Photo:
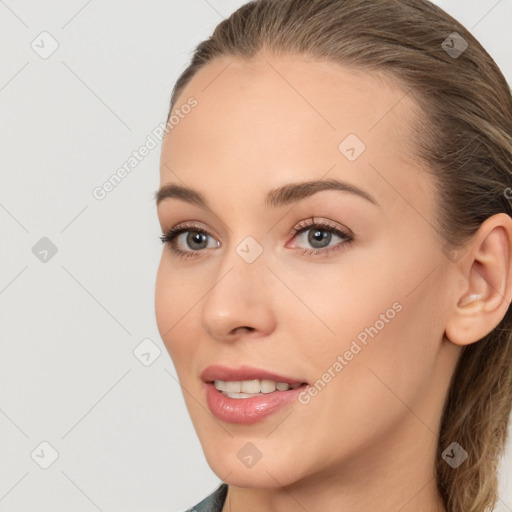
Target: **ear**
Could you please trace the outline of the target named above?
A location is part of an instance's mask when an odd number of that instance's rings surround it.
[[[464,257],[455,264],[463,275],[459,292],[454,297],[453,309],[448,318],[445,330],[446,337],[453,343],[459,345],[468,345],[481,339],[493,330],[501,321],[505,315],[510,305],[512,297],[512,218],[503,212],[486,219],[467,245],[467,251]]]

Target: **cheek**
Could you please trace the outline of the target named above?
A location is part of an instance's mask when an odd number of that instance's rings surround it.
[[[190,339],[196,337],[191,333],[197,329],[197,319],[192,324],[189,319],[194,315],[193,306],[198,300],[199,295],[194,290],[194,284],[189,278],[185,277],[185,273],[176,271],[164,250],[161,259],[156,278],[155,291],[155,316],[160,335],[173,361],[180,358],[182,353],[194,349]]]
[[[155,290],[155,312],[157,324],[161,338],[165,342],[168,331],[172,328],[175,311],[176,295],[170,275],[166,267],[165,258],[164,254],[162,254],[156,277]]]
[[[435,294],[426,295],[424,290],[412,292],[416,284],[414,272],[408,272],[406,261],[401,265],[388,265],[384,273],[379,265],[364,265],[365,272],[352,271],[348,268],[334,267],[330,276],[318,274],[311,281],[295,282],[294,290],[305,304],[310,305],[315,314],[308,312],[299,304],[288,306],[288,325],[294,325],[297,352],[301,354],[310,379],[319,379],[319,395],[324,395],[324,400],[336,402],[344,395],[344,407],[353,407],[354,415],[361,411],[361,404],[373,403],[377,409],[389,399],[398,407],[403,407],[395,394],[408,403],[416,398],[433,370],[442,337],[442,327],[432,322],[435,315]],[[305,311],[292,322],[293,310],[299,308]],[[315,397],[312,401],[323,402]]]
[[[347,264],[334,265],[329,268],[320,266],[316,269],[297,271],[292,276],[291,271],[281,272],[284,282],[293,283],[293,291],[297,300],[284,290],[279,304],[284,304],[278,311],[286,312],[287,321],[283,324],[296,330],[296,343],[301,345],[300,352],[306,356],[306,361],[311,361],[318,371],[325,369],[341,354],[350,349],[352,340],[357,339],[361,346],[375,336],[375,326],[379,337],[399,316],[401,291],[392,288],[398,278],[392,271],[386,272],[384,277],[378,266],[347,261]]]

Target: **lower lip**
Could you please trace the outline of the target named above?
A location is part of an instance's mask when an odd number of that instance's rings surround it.
[[[225,396],[223,393],[216,389],[213,383],[205,383],[207,403],[213,415],[217,418],[228,423],[245,424],[251,424],[261,421],[273,413],[289,404],[297,399],[298,395],[307,387],[307,383],[297,388],[284,391],[276,391],[248,398],[240,399],[236,399]]]

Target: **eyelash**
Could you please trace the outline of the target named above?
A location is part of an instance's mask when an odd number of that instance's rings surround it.
[[[296,226],[288,233],[294,237],[302,233],[314,229],[318,229],[329,232],[344,240],[333,246],[322,249],[302,249],[302,255],[317,255],[321,254],[323,256],[344,249],[354,241],[354,237],[341,229],[326,222],[315,222],[313,216],[310,221],[303,221]],[[176,239],[180,234],[190,231],[210,236],[210,234],[196,225],[192,224],[186,224],[169,229],[167,233],[160,236],[161,243],[167,244],[175,255],[181,259],[185,259],[191,257],[197,257],[204,250],[188,251],[184,251],[178,248],[176,243]]]

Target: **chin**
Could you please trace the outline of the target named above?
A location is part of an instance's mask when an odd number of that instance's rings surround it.
[[[214,473],[223,481],[229,485],[246,488],[258,488],[275,489],[292,484],[298,480],[300,476],[297,472],[297,465],[293,463],[293,460],[285,461],[272,456],[266,457],[264,456],[251,466],[246,466],[237,456],[237,451],[225,452],[222,456],[217,450],[213,453],[205,453],[208,464]]]
[[[215,470],[216,475],[229,485],[244,488],[271,489],[277,489],[291,484],[295,482],[295,480],[290,478],[289,473],[285,477],[280,470],[274,469],[268,472],[265,468],[256,469],[256,468],[247,469],[233,468],[229,469],[228,472],[218,473]],[[231,470],[232,471],[229,476],[225,476]]]

